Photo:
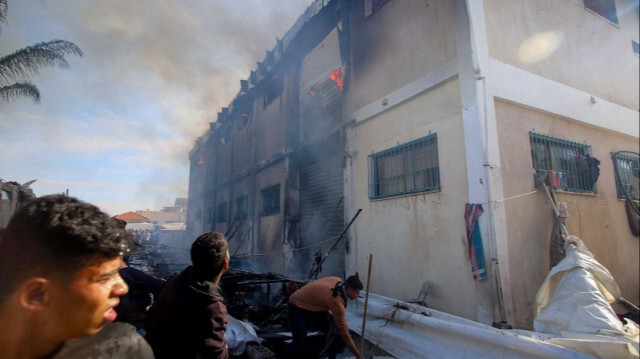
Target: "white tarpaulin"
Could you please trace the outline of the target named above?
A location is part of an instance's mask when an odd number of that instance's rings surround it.
[[[534,321],[534,331],[552,334],[559,337],[551,340],[552,342],[586,352],[601,358],[638,358],[638,329],[635,323],[622,324],[610,305],[620,297],[620,289],[607,269],[596,260],[578,237],[570,236],[565,241],[565,258],[552,268],[540,288],[536,297],[536,317]]]
[[[260,344],[263,340],[258,337],[254,328],[248,323],[239,320],[228,314],[228,324],[225,336],[227,342],[229,353],[236,356],[242,355],[245,351],[248,343],[254,342]]]
[[[553,268],[540,289],[537,298],[537,316],[535,326],[539,332],[499,329],[425,307],[373,294],[369,298],[365,338],[394,356],[405,359],[420,358],[539,358],[638,358],[638,327],[633,322],[623,326],[609,305],[620,295],[620,290],[607,269],[597,262],[584,246],[579,239],[570,237],[565,241],[575,243],[566,249],[566,258]],[[347,318],[350,329],[357,333],[361,333],[364,299],[358,299],[347,306]]]
[[[365,337],[369,341],[397,358],[407,359],[438,358],[484,358],[489,359],[542,358],[593,358],[593,356],[546,341],[551,336],[529,336],[513,331],[499,329],[459,317],[428,308],[370,293],[369,298]],[[364,301],[361,297],[347,306],[347,317],[349,328],[357,333],[361,333]]]

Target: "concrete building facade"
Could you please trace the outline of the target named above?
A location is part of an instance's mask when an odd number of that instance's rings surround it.
[[[427,303],[433,308],[489,324],[494,323],[531,328],[534,298],[550,267],[550,238],[554,218],[550,203],[534,179],[534,173],[553,171],[558,182],[557,199],[568,206],[567,231],[581,238],[594,255],[614,275],[626,299],[639,303],[639,244],[630,227],[619,183],[624,181],[637,202],[638,127],[638,2],[630,0],[512,1],[387,0],[315,1],[251,74],[232,103],[222,111],[190,152],[191,165],[187,227],[190,232],[217,230],[228,234],[233,253],[242,254],[259,270],[274,271],[304,279],[319,253],[326,253],[356,214],[363,210],[323,266],[322,275],[366,272],[369,253],[374,258],[370,290],[397,299],[413,299],[428,282]],[[487,278],[475,280],[472,275],[465,217],[466,204],[482,204],[479,224]],[[581,161],[586,157],[599,159],[599,176],[595,182]],[[621,163],[631,168],[616,181],[615,170]],[[633,152],[621,160],[616,151]]]

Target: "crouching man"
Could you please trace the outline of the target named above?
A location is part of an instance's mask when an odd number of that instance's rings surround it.
[[[316,280],[307,284],[292,294],[289,300],[289,321],[292,333],[293,340],[287,356],[293,358],[301,358],[310,356],[305,345],[307,335],[312,326],[327,332],[327,340],[322,354],[327,354],[329,359],[335,358],[337,354],[341,353],[346,345],[357,359],[363,358],[356,347],[354,342],[350,335],[346,317],[346,308],[348,299],[352,300],[358,297],[363,287],[357,273],[344,282],[338,277],[327,277]],[[333,320],[328,320],[329,316]]]
[[[116,221],[92,205],[64,195],[52,195],[32,199],[15,213],[0,238],[0,358],[49,358],[55,355],[67,340],[94,334],[100,331],[106,323],[114,321],[116,316],[114,308],[119,302],[119,297],[127,292],[127,286],[118,273],[122,255],[129,251],[132,243],[129,235],[117,225]]]

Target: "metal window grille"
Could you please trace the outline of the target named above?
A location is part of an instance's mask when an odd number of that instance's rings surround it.
[[[627,198],[628,195],[631,200],[640,200],[640,185],[639,181],[640,173],[640,163],[638,154],[629,152],[613,152],[612,157],[615,173],[617,192],[619,198]]]
[[[440,183],[437,144],[437,134],[429,134],[428,136],[373,154],[369,155],[369,199],[375,199],[422,192],[435,191],[440,190]]]
[[[557,179],[557,188],[571,192],[596,193],[596,185],[592,179],[589,157],[591,156],[591,146],[585,143],[581,143],[539,133],[532,131],[530,135],[531,151],[533,166],[536,172],[545,171],[555,171]]]

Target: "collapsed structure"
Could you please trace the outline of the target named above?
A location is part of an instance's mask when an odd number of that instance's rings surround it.
[[[535,296],[552,263],[549,237],[555,222],[546,198],[535,181],[536,172],[554,173],[557,201],[565,203],[570,215],[566,222],[569,232],[579,236],[602,265],[609,269],[625,299],[639,303],[639,240],[633,229],[638,215],[628,209],[638,198],[638,80],[638,2],[630,0],[570,1],[478,1],[316,0],[241,84],[239,92],[230,105],[222,110],[191,151],[187,230],[193,234],[215,229],[228,235],[235,266],[279,273],[297,279],[307,279],[318,253],[324,255],[359,209],[363,211],[322,267],[322,276],[366,271],[368,254],[376,258],[371,277],[371,292],[395,299],[414,299],[423,288],[429,307],[481,323],[532,329]]]
[[[29,186],[37,180],[32,180],[22,184],[14,181],[6,181],[0,178],[0,229],[5,228],[13,214],[17,211],[22,204],[29,199],[36,197],[34,190]]]

